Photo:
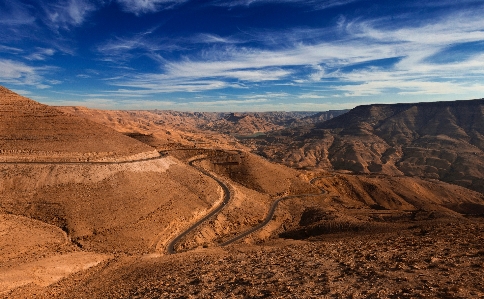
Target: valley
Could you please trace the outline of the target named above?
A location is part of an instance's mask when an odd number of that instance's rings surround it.
[[[198,113],[154,110],[140,111],[110,111],[73,107],[52,107],[40,104],[0,87],[0,298],[356,298],[403,298],[407,297],[476,298],[484,296],[484,253],[481,248],[484,238],[484,100],[428,103],[360,106],[353,109],[322,112]]]

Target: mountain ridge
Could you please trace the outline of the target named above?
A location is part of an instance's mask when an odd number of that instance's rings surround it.
[[[0,126],[0,158],[4,161],[91,161],[124,160],[134,158],[143,158],[154,157],[158,155],[152,148],[134,139],[130,138],[107,127],[77,116],[67,114],[49,106],[37,102],[17,94],[4,87],[0,87],[0,118],[2,122]]]
[[[359,106],[344,114],[324,122],[320,122],[313,125],[290,128],[254,138],[246,143],[258,153],[273,160],[293,167],[320,168],[352,171],[356,173],[381,173],[391,175],[419,176],[441,180],[484,192],[484,124],[484,99],[447,102],[396,104],[380,104]]]

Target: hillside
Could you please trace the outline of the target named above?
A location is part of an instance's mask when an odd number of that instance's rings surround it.
[[[15,160],[58,161],[117,160],[128,159],[128,157],[154,157],[158,155],[153,148],[106,127],[85,119],[66,114],[54,108],[41,104],[12,92],[5,88],[0,86],[0,160],[7,161]]]
[[[104,125],[48,107],[3,89],[0,96],[2,125],[0,129],[2,156],[0,163],[0,251],[1,293],[25,286],[47,286],[72,273],[79,272],[120,255],[164,254],[168,242],[220,204],[223,193],[221,186],[210,176],[187,163],[194,158],[211,159],[213,151],[166,151],[161,155],[151,147],[122,133],[130,132],[151,121],[137,115],[123,118],[125,112],[103,115],[99,112],[96,118],[118,124],[118,132]],[[291,188],[278,180],[290,180],[294,186],[312,187],[293,170],[279,165],[271,165],[270,172],[282,177],[272,176],[269,183],[264,175],[245,177],[249,187],[231,185],[235,204],[221,217],[217,228],[208,224],[210,234],[192,239],[188,238],[181,247],[192,248],[250,227],[263,217],[271,201],[270,193],[283,193]],[[200,136],[193,132],[179,130],[182,141],[185,136]],[[252,186],[264,186],[254,191]],[[182,148],[183,141],[176,144]],[[114,122],[109,119],[116,115]],[[170,131],[160,126],[160,130]]]
[[[210,130],[230,135],[242,137],[249,135],[283,129],[284,128],[310,124],[321,121],[325,121],[347,112],[346,110],[337,110],[335,111],[330,111],[314,113],[315,112],[263,112],[241,113],[224,113],[217,119],[200,126],[201,129]]]
[[[56,107],[57,109],[69,114],[84,118],[113,129],[123,134],[141,141],[159,150],[171,149],[189,147],[202,147],[207,145],[207,144],[224,148],[229,147],[235,140],[229,136],[225,136],[214,131],[202,132],[201,126],[213,119],[219,117],[214,113],[196,113],[154,110],[150,111],[133,111],[103,110],[91,109],[83,107]]]
[[[169,140],[173,144],[178,144],[184,146],[207,142],[218,142],[222,144],[234,141],[232,136],[242,136],[282,129],[284,128],[310,124],[327,120],[347,112],[347,110],[338,110],[323,112],[255,112],[233,113],[197,112],[184,112],[164,110],[130,111],[102,110],[90,109],[82,107],[55,107],[61,111],[88,119],[111,127],[120,132],[129,133],[153,134],[156,139]],[[202,138],[189,133],[202,133],[208,137]]]
[[[357,173],[379,173],[394,175],[418,176],[441,180],[484,192],[484,100],[448,102],[360,106],[345,114],[327,121],[308,126],[287,129],[250,139],[243,142],[258,153],[274,161],[298,168],[318,168],[351,171]]]
[[[178,298],[353,297],[478,297],[484,295],[482,280],[484,257],[481,249],[484,207],[484,194],[428,177],[403,176],[400,163],[408,157],[399,153],[414,152],[418,140],[439,141],[432,150],[454,150],[456,158],[463,154],[464,144],[478,148],[480,123],[476,107],[451,110],[451,124],[439,125],[448,114],[439,114],[437,106],[434,121],[420,124],[417,119],[431,119],[428,108],[369,106],[332,118],[338,111],[313,114],[284,112],[227,114],[165,111],[106,111],[75,107],[55,108],[43,105],[4,90],[0,100],[2,109],[0,181],[0,298]],[[327,158],[315,167],[296,169],[270,161],[293,156],[297,146],[302,147],[307,164],[317,156],[309,151],[322,145],[337,158]],[[249,146],[264,146],[266,158],[246,151],[234,136]],[[478,164],[470,168],[461,170],[466,175],[481,179]],[[354,171],[333,171],[339,165],[355,167]],[[435,140],[431,136],[443,131],[450,133]],[[474,121],[465,126],[463,120],[474,116]],[[474,131],[475,138],[465,138]],[[273,131],[280,126],[287,130]]]

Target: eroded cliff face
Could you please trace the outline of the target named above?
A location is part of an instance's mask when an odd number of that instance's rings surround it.
[[[298,168],[306,167],[345,170],[361,173],[382,173],[392,175],[403,175],[427,177],[457,184],[484,193],[484,100],[449,102],[360,106],[347,113],[328,121],[309,126],[275,132],[246,141],[256,152],[274,161]]]

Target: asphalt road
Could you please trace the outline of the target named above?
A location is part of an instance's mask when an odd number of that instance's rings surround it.
[[[292,195],[280,198],[274,201],[271,206],[264,220],[256,226],[231,239],[223,243],[219,244],[219,246],[226,246],[246,237],[256,231],[261,229],[265,226],[271,221],[273,217],[278,204],[282,201],[295,198],[302,197],[318,196],[327,192],[323,189],[320,189],[321,193],[312,194],[308,194]],[[319,179],[320,177],[311,179],[310,183],[313,184],[315,180]]]
[[[166,157],[165,153],[160,152],[160,156],[148,158],[132,160],[120,161],[104,161],[106,162],[100,161],[68,161],[64,162],[60,161],[51,161],[53,162],[45,161],[20,161],[16,162],[12,161],[0,161],[0,164],[4,164],[27,165],[33,164],[46,165],[77,165],[88,164],[103,165],[124,164],[147,161],[155,160],[160,159]]]
[[[189,162],[189,165],[216,181],[222,188],[224,194],[222,203],[206,215],[176,237],[168,244],[166,250],[168,254],[172,254],[176,253],[175,248],[176,244],[187,235],[207,220],[218,213],[224,208],[226,204],[228,204],[231,198],[231,194],[228,186],[209,172],[204,169],[193,164],[196,160],[197,161],[203,160],[207,158],[200,158]]]
[[[167,246],[166,250],[168,254],[172,254],[176,253],[175,248],[176,244],[187,235],[207,220],[221,211],[229,202],[231,198],[231,194],[228,186],[212,174],[204,169],[193,164],[194,162],[206,159],[207,158],[199,158],[189,162],[189,165],[216,181],[221,186],[224,195],[222,203],[201,219],[199,220],[173,239]],[[318,196],[327,192],[321,188],[321,193],[313,194],[308,194],[292,195],[280,198],[273,202],[264,220],[256,226],[229,240],[223,243],[219,244],[219,246],[226,246],[246,237],[256,231],[261,229],[271,221],[278,205],[281,201],[301,197]],[[31,162],[4,162],[0,161],[0,164],[46,164],[50,165],[83,164],[94,164],[101,165],[122,164],[145,161],[155,160],[166,156],[168,151],[160,151],[161,157],[156,157],[136,160],[113,162],[90,161],[68,162],[39,162],[35,161]],[[319,179],[320,177],[311,179],[310,183],[313,184],[315,180]],[[193,149],[184,149],[187,150],[208,150],[195,148]]]

